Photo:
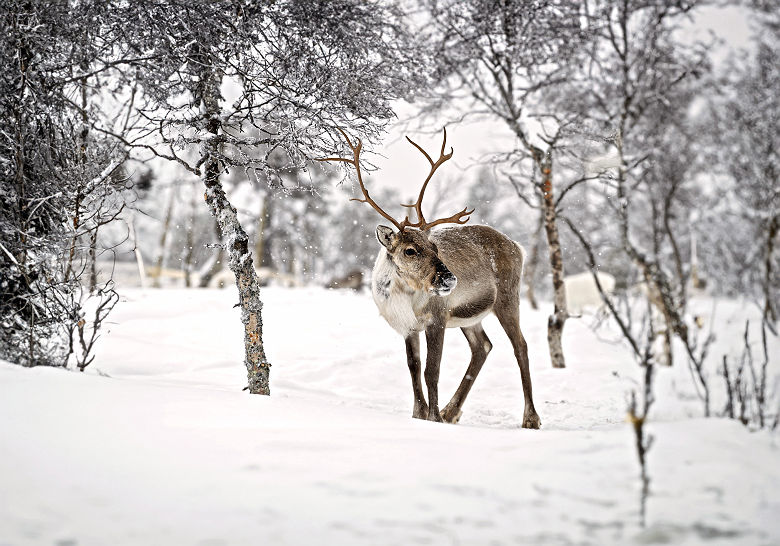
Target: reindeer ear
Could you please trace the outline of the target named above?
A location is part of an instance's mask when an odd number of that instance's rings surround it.
[[[379,242],[385,247],[390,249],[395,240],[396,236],[392,228],[384,225],[379,225],[376,230],[376,235]]]

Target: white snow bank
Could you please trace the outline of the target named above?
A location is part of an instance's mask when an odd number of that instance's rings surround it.
[[[603,301],[595,281],[593,275],[590,271],[585,271],[580,273],[564,276],[564,282],[566,297],[566,301],[569,312],[576,314],[581,314],[586,307],[599,307],[603,305]],[[596,273],[599,283],[606,294],[611,294],[615,286],[615,277],[608,273],[600,271]]]

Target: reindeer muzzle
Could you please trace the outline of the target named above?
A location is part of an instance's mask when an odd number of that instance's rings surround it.
[[[436,271],[433,278],[432,287],[432,291],[441,296],[445,296],[452,292],[452,291],[456,286],[457,282],[457,278],[440,260],[436,265]]]

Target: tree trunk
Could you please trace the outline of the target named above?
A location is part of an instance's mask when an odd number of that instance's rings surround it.
[[[205,273],[200,275],[199,286],[200,288],[204,288],[208,287],[213,277],[223,269],[225,249],[222,239],[221,229],[216,219],[214,222],[214,230],[216,237],[220,242],[216,256],[207,268],[205,268]]]
[[[767,232],[767,236],[765,258],[764,299],[765,299],[763,314],[764,321],[774,323],[777,321],[777,312],[775,300],[772,296],[773,266],[774,262],[773,257],[775,240],[780,230],[780,216],[774,216],[769,222]]]
[[[518,117],[514,115],[508,122],[510,128],[530,154],[541,175],[541,185],[540,189],[542,196],[543,221],[547,237],[549,258],[552,275],[554,312],[548,319],[548,344],[552,367],[557,368],[565,368],[565,361],[562,345],[562,337],[565,322],[569,316],[567,308],[562,255],[557,224],[557,214],[553,189],[552,168],[553,143],[546,150],[542,150],[530,142],[519,122]],[[510,111],[514,114],[518,112],[512,101],[507,101]]]
[[[620,158],[620,166],[617,179],[617,195],[619,226],[622,245],[624,251],[642,273],[648,292],[648,301],[658,309],[663,316],[664,330],[655,336],[663,335],[663,357],[659,361],[671,367],[673,363],[673,355],[671,346],[672,334],[677,335],[684,344],[692,362],[696,360],[693,355],[686,324],[682,319],[680,310],[685,308],[686,301],[675,302],[669,280],[657,263],[649,258],[632,244],[629,235],[629,201],[626,191],[626,181],[627,165],[623,149],[622,136],[624,129],[625,119],[623,119],[619,127],[618,137],[616,141],[617,150]]]
[[[253,263],[247,234],[239,223],[236,210],[228,200],[220,181],[219,144],[216,138],[212,138],[203,144],[203,151],[205,155],[203,180],[206,187],[205,198],[212,214],[216,218],[222,233],[226,249],[229,255],[229,266],[235,276],[239,294],[239,302],[241,309],[241,319],[244,326],[245,363],[248,375],[249,391],[253,394],[270,394],[269,383],[270,364],[265,356],[262,334],[262,303],[259,297],[259,282]],[[199,88],[208,132],[216,137],[221,129],[219,98],[221,78],[211,67],[206,58],[200,76]]]
[[[89,257],[90,265],[89,288],[90,294],[94,294],[97,287],[97,273],[96,252],[98,232],[100,224],[96,224],[91,234],[90,238]]]
[[[540,212],[538,225],[533,236],[534,239],[524,276],[527,289],[526,296],[533,310],[538,310],[539,306],[535,296],[534,286],[536,282],[536,272],[539,262],[539,251],[541,236],[541,232],[545,225],[544,218],[544,213]]]
[[[285,272],[292,278],[297,279],[299,278],[297,274],[296,246],[292,238],[289,237],[285,245],[285,257],[284,262]],[[300,222],[297,215],[293,215],[292,222],[292,226],[299,226]]]
[[[569,316],[567,307],[562,256],[557,224],[557,217],[552,182],[552,158],[549,150],[545,155],[544,159],[538,162],[542,177],[543,204],[544,210],[544,224],[547,238],[552,276],[554,309],[553,313],[548,319],[548,343],[552,366],[556,368],[565,368],[565,361],[562,346],[562,337],[565,321]]]
[[[268,212],[268,201],[270,196],[266,194],[263,198],[261,207],[257,223],[255,242],[255,257],[258,267],[263,267],[263,263],[265,244],[265,238],[266,216]]]
[[[697,236],[693,224],[689,221],[690,243],[690,251],[691,255],[690,260],[690,271],[692,287],[695,289],[699,289],[703,288],[701,280],[699,276],[698,265]]]
[[[188,222],[186,234],[186,248],[183,263],[185,282],[185,286],[189,288],[192,286],[192,278],[194,247],[194,229],[196,213],[196,199],[197,191],[193,187],[191,193],[189,222]]]
[[[166,252],[166,243],[172,217],[174,206],[176,190],[176,186],[172,186],[167,207],[159,245],[159,251],[156,264],[155,278],[153,285],[156,288],[160,288],[160,280]]]
[[[137,236],[135,225],[135,212],[131,213],[128,223],[129,235],[133,247],[133,251],[136,258],[137,267],[138,269],[141,288],[146,288],[146,274],[142,255],[138,247]]]
[[[275,269],[273,257],[273,240],[274,236],[272,228],[272,220],[274,213],[274,203],[272,195],[269,193],[265,195],[263,205],[261,212],[262,216],[258,223],[258,230],[262,230],[256,242],[256,253],[258,266],[271,269]]]

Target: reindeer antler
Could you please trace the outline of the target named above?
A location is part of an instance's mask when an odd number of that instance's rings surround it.
[[[426,230],[443,223],[465,224],[475,209],[470,210],[466,208],[450,217],[438,219],[432,222],[427,222],[424,218],[421,208],[425,190],[434,173],[442,164],[451,158],[454,152],[453,148],[448,154],[443,153],[446,147],[446,127],[444,131],[444,136],[439,159],[434,162],[428,153],[419,145],[407,137],[408,141],[424,155],[431,165],[431,169],[422,186],[417,201],[413,204],[402,204],[402,206],[415,209],[418,218],[418,222],[411,222],[408,216],[400,223],[383,210],[370,196],[363,182],[359,159],[362,148],[362,141],[356,137],[356,145],[353,144],[344,130],[337,128],[354,154],[352,159],[339,157],[323,158],[315,159],[319,161],[328,161],[349,163],[355,167],[359,185],[364,196],[363,199],[355,198],[349,199],[369,204],[381,215],[402,231],[408,227]]]
[[[447,136],[445,127],[443,130],[443,140],[439,159],[434,162],[429,154],[419,145],[407,136],[406,139],[425,156],[431,166],[429,173],[422,185],[417,201],[413,204],[403,204],[402,206],[415,209],[418,219],[415,223],[410,222],[408,216],[404,220],[401,225],[405,227],[414,227],[424,231],[436,225],[444,223],[450,223],[463,224],[467,222],[474,209],[470,211],[466,208],[450,217],[438,219],[433,222],[427,222],[424,217],[422,210],[422,202],[427,185],[438,168],[453,156],[454,150],[452,147],[449,153],[445,154]]]
[[[370,204],[377,212],[397,227],[401,232],[405,227],[382,209],[370,196],[368,191],[363,182],[359,159],[360,153],[362,149],[362,143],[360,139],[356,137],[356,143],[354,146],[345,131],[338,127],[339,132],[343,135],[348,145],[354,154],[352,159],[338,157],[315,159],[318,161],[329,161],[350,163],[355,167],[359,185],[364,196],[364,199],[354,198],[349,199],[352,201],[357,201]]]

